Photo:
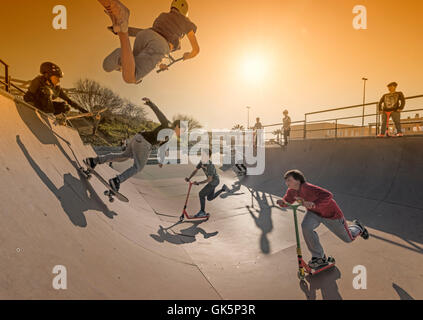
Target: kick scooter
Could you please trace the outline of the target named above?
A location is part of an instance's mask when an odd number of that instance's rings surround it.
[[[313,269],[303,260],[301,248],[298,228],[297,213],[298,208],[303,205],[301,201],[296,204],[291,204],[285,203],[279,206],[284,207],[288,207],[293,209],[294,220],[296,237],[297,252],[298,264],[299,269],[297,275],[300,280],[305,280],[305,274],[313,275],[319,273],[323,271],[331,268],[335,266],[335,260],[333,257],[329,256],[327,259],[328,264],[317,269]]]
[[[208,214],[204,217],[197,217],[199,218],[189,216],[186,210],[191,188],[193,184],[192,182],[189,182],[188,192],[187,195],[183,210],[183,211],[180,217],[180,219],[181,223],[184,219],[190,221],[197,221],[208,220],[210,215]]]

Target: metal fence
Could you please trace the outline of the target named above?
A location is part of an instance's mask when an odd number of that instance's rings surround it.
[[[380,132],[381,120],[381,115],[378,110],[378,101],[369,103],[329,109],[306,113],[303,120],[292,122],[290,139],[294,140],[299,139],[325,139],[375,136]],[[412,135],[423,134],[423,94],[414,96],[406,97],[406,107],[401,113],[401,122],[403,134]],[[274,130],[272,131],[266,129],[266,140],[269,142],[281,142],[282,130],[281,131],[282,123],[278,123],[263,126]],[[389,130],[394,131],[392,119],[389,123]]]
[[[9,67],[4,61],[0,59],[0,64],[4,70],[4,80],[0,80],[0,82],[4,87],[4,89],[6,92],[10,92],[10,80],[9,71]]]

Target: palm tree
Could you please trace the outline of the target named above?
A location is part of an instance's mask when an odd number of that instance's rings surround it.
[[[277,138],[276,138],[278,143],[280,143],[280,137],[282,134],[282,130],[280,129],[273,131],[272,134],[277,136]]]
[[[242,125],[238,124],[237,124],[231,129],[234,130],[238,130],[243,131],[244,129],[244,127]]]

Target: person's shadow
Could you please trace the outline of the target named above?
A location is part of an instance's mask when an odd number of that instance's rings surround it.
[[[411,296],[403,289],[396,284],[394,283],[392,283],[392,286],[399,296],[401,300],[416,300]]]
[[[316,300],[316,294],[317,290],[321,290],[322,300],[341,300],[343,299],[339,291],[336,281],[341,278],[341,273],[339,269],[335,266],[328,270],[322,271],[321,273],[311,276],[307,274],[306,278],[307,281],[303,280],[300,281],[300,289],[305,293],[307,300]]]
[[[40,179],[56,197],[59,200],[64,211],[75,226],[86,227],[87,223],[84,212],[90,210],[101,210],[105,216],[111,219],[117,214],[113,211],[110,211],[94,190],[78,171],[79,179],[74,177],[71,173],[66,173],[63,178],[64,182],[62,187],[57,188],[49,178],[41,169],[31,156],[21,140],[19,135],[16,136],[17,143],[25,157]],[[76,165],[74,162],[68,159],[75,168]],[[88,189],[89,196],[86,194]]]
[[[220,195],[221,199],[222,197],[223,199],[228,197],[231,196],[241,195],[245,193],[243,192],[238,192],[241,188],[241,182],[238,180],[231,186],[232,188],[226,192]]]
[[[262,252],[266,254],[270,254],[270,244],[268,239],[267,234],[271,232],[273,228],[273,225],[271,217],[271,210],[273,205],[270,206],[265,193],[263,192],[261,198],[260,196],[257,191],[252,193],[252,195],[256,200],[259,206],[259,210],[254,208],[255,214],[249,206],[246,206],[257,227],[261,229],[262,233],[260,237],[260,247]],[[259,214],[256,217],[255,213]]]
[[[151,237],[158,242],[167,242],[180,245],[180,244],[184,244],[196,242],[196,235],[201,234],[206,239],[217,235],[218,231],[210,233],[207,232],[203,229],[197,226],[205,221],[195,221],[197,222],[192,222],[192,226],[182,230],[178,233],[173,231],[172,228],[182,223],[183,222],[178,222],[171,226],[167,228],[160,227],[156,234],[150,234]],[[172,233],[168,231],[171,229]]]

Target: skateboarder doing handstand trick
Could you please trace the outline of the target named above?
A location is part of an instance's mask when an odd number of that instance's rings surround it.
[[[28,90],[24,96],[24,101],[33,104],[38,109],[46,113],[50,113],[57,115],[68,112],[71,106],[83,113],[87,113],[89,112],[68,97],[68,96],[59,85],[60,84],[60,80],[64,75],[61,69],[56,64],[49,62],[43,62],[40,67],[40,75],[33,79]],[[65,101],[55,101],[58,97]]]
[[[109,183],[113,191],[119,192],[120,184],[122,183],[143,169],[147,161],[152,150],[153,146],[161,146],[168,141],[158,141],[158,134],[163,129],[173,129],[178,138],[180,135],[180,120],[176,120],[171,124],[165,116],[153,102],[147,98],[143,98],[146,105],[150,106],[153,111],[156,115],[160,122],[160,125],[152,131],[140,132],[135,135],[128,143],[125,151],[118,153],[112,153],[96,157],[97,158],[87,158],[86,161],[93,170],[97,164],[116,162],[122,162],[132,158],[135,160],[133,166],[128,169],[114,178],[109,180]],[[162,168],[162,162],[158,165]],[[161,156],[161,161],[163,161],[163,156]]]
[[[194,185],[199,185],[207,183],[207,185],[199,192],[200,204],[201,208],[199,212],[195,216],[195,218],[200,218],[208,216],[205,210],[206,196],[208,201],[212,201],[217,197],[224,191],[228,191],[228,187],[224,184],[219,191],[215,192],[216,187],[219,185],[220,181],[214,165],[211,161],[210,158],[212,154],[212,150],[203,151],[203,149],[202,154],[203,160],[199,162],[196,168],[188,178],[184,178],[187,183],[196,175],[199,169],[203,170],[207,178],[206,180],[198,182],[196,181],[193,182]]]
[[[282,200],[276,202],[281,206],[287,203],[291,204],[298,201],[304,205],[308,210],[301,225],[304,238],[308,248],[312,255],[312,258],[308,265],[313,269],[318,269],[328,264],[327,258],[321,245],[318,235],[314,230],[322,223],[331,231],[343,241],[349,243],[355,240],[359,236],[365,239],[369,238],[368,230],[357,220],[354,220],[354,225],[348,226],[341,210],[333,198],[333,194],[322,188],[306,182],[304,175],[298,170],[291,170],[285,173],[284,178],[288,189]]]
[[[144,77],[151,72],[162,59],[171,52],[181,49],[180,41],[186,34],[192,47],[192,51],[184,53],[183,60],[193,59],[198,54],[200,49],[195,34],[197,26],[188,19],[188,4],[186,0],[172,0],[170,12],[161,13],[154,22],[152,28],[146,29],[141,29],[136,35],[133,51],[131,48],[128,31],[129,10],[119,0],[98,0],[104,7],[112,20],[114,32],[118,34],[120,41],[121,47],[113,51],[110,55],[106,57],[103,63],[103,67],[106,72],[121,71],[124,82],[137,84],[141,82]],[[164,70],[168,67],[164,64],[160,64],[160,69]]]

